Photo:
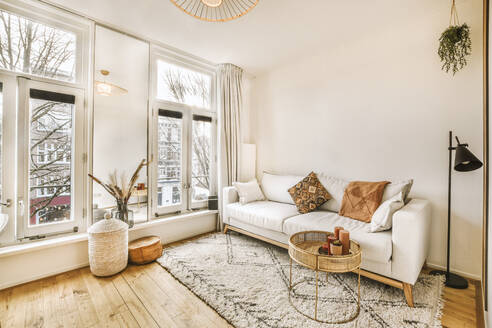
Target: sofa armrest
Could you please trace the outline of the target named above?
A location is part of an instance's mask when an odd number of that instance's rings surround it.
[[[223,222],[228,223],[229,223],[229,218],[227,212],[227,205],[233,203],[237,202],[239,201],[239,197],[237,191],[235,187],[227,187],[223,188],[222,211],[222,218]]]
[[[394,213],[393,217],[392,240],[392,275],[395,279],[414,285],[417,279],[428,255],[431,218],[431,207],[429,201],[420,199],[413,199],[401,209]]]

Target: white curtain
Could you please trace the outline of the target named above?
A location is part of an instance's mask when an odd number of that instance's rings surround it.
[[[240,150],[242,140],[241,131],[242,88],[242,69],[232,64],[219,64],[217,75],[218,81],[219,107],[221,118],[221,125],[220,129],[221,133],[221,157],[219,189],[219,200],[222,199],[222,191],[223,187],[232,185],[232,182],[239,181],[240,167]],[[219,215],[218,225],[218,229],[222,230],[223,225],[221,215]],[[222,204],[219,202],[220,213],[222,213]]]

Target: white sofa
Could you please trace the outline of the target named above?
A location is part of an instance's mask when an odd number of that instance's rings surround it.
[[[267,200],[257,201],[242,205],[238,201],[238,195],[234,187],[226,187],[223,191],[222,209],[223,213],[224,231],[233,230],[264,240],[283,247],[287,247],[289,236],[300,231],[312,230],[333,231],[335,226],[341,226],[350,231],[351,238],[360,243],[362,250],[362,275],[404,290],[408,305],[413,306],[412,287],[415,283],[424,264],[428,253],[431,217],[429,201],[419,199],[412,199],[402,208],[393,214],[393,226],[391,230],[373,233],[369,232],[369,224],[338,215],[337,210],[343,197],[343,191],[348,182],[343,180],[318,174],[321,182],[334,198],[323,205],[320,210],[305,214],[300,214],[287,191],[287,189],[302,179],[302,176],[281,176],[263,175],[261,186]]]

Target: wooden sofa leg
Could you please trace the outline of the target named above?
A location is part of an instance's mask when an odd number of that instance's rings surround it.
[[[406,300],[407,303],[409,307],[414,307],[413,298],[413,286],[407,283],[403,283],[403,289]]]
[[[223,233],[226,234],[228,232],[229,228],[230,227],[226,224],[225,226],[224,224],[224,228]]]

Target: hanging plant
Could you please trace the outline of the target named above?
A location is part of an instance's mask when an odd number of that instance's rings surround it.
[[[467,24],[465,23],[461,25],[459,23],[457,10],[456,9],[455,0],[453,0],[451,10],[450,25],[442,34],[439,40],[440,44],[439,45],[438,54],[442,63],[443,61],[442,70],[447,72],[452,71],[453,75],[464,67],[467,63],[466,57],[471,54],[471,45],[470,30]]]

